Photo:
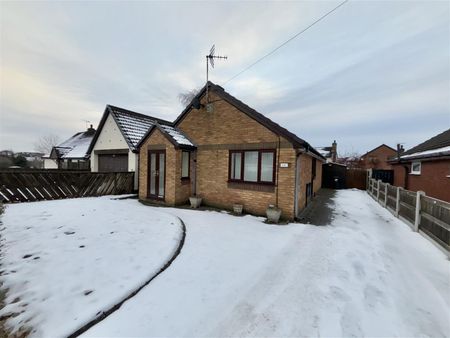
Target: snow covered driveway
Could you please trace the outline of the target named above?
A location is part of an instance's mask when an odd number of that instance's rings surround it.
[[[16,330],[25,325],[34,329],[33,336],[42,337],[65,336],[73,332],[95,316],[118,302],[156,273],[172,256],[178,245],[182,232],[179,220],[171,215],[147,208],[135,200],[114,200],[109,197],[98,197],[49,201],[8,205],[4,215],[0,216],[1,228],[2,273],[0,279],[4,283],[3,287],[9,289],[6,300],[7,306],[0,311],[0,316],[10,313],[21,313],[17,316],[9,318],[6,324]]]
[[[273,226],[262,223],[262,219],[250,216],[234,217],[223,213],[172,209],[149,209],[181,216],[187,227],[186,242],[180,255],[166,271],[109,317],[86,332],[84,336],[163,336],[167,337],[224,336],[444,336],[450,335],[450,264],[447,258],[429,242],[382,208],[363,191],[348,190],[337,192],[333,202],[336,211],[331,226],[320,226],[294,224],[287,226]]]

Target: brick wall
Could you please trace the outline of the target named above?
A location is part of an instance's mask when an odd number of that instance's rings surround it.
[[[158,150],[165,149],[166,153],[166,161],[165,200],[165,204],[174,205],[179,202],[180,196],[176,196],[176,186],[182,184],[176,180],[176,174],[177,162],[182,160],[178,160],[180,151],[177,151],[173,145],[159,130],[155,130],[145,142],[141,146],[139,154],[139,199],[146,199],[148,196],[148,152],[149,148]]]
[[[313,158],[306,154],[300,154],[300,164],[298,170],[300,170],[300,176],[298,194],[299,192],[298,205],[298,210],[301,211],[306,205],[306,184],[313,182],[313,193],[316,194],[321,187],[322,183],[322,162],[316,159],[316,176],[312,181],[312,166]]]
[[[221,99],[212,92],[210,98],[214,105],[214,112],[209,113],[203,108],[198,110],[193,109],[185,117],[178,126],[182,130],[197,144],[197,194],[202,197],[205,204],[230,209],[234,203],[242,203],[246,211],[256,214],[264,215],[268,204],[277,204],[277,188],[278,190],[278,205],[282,210],[282,217],[292,219],[294,215],[295,158],[295,151],[291,144],[234,107]],[[279,143],[281,148],[277,154],[276,168],[278,168],[277,187],[257,186],[255,185],[228,183],[229,149],[277,149]],[[288,163],[288,168],[279,168],[279,162]]]
[[[450,164],[450,160],[441,160],[437,161],[425,161],[421,162],[421,174],[419,175],[410,174],[410,164],[407,164],[408,168],[407,186],[405,186],[405,170],[402,165],[398,164],[394,165],[394,185],[400,186],[408,190],[417,191],[422,190],[429,196],[449,202],[450,202],[450,176]]]
[[[190,164],[190,179],[181,179],[182,159],[182,151],[177,149],[176,153],[175,176],[175,186],[176,190],[175,195],[175,205],[179,205],[188,203],[191,192],[192,166]],[[192,154],[191,152],[190,161],[192,164]]]
[[[196,158],[197,195],[203,198],[204,204],[231,210],[233,203],[243,204],[245,211],[255,214],[264,215],[267,206],[271,204],[278,205],[282,210],[282,217],[286,219],[294,219],[295,177],[295,171],[296,151],[288,141],[274,133],[211,92],[210,99],[214,105],[214,112],[208,113],[203,107],[199,110],[193,109],[177,126],[190,137],[197,145]],[[139,182],[139,196],[142,200],[147,198],[148,149],[166,149],[166,181],[165,188],[166,194],[165,203],[171,205],[186,203],[192,192],[193,169],[194,163],[191,155],[191,181],[181,181],[181,150],[176,150],[173,146],[159,130],[155,130],[142,146],[140,151]],[[235,149],[247,150],[268,149],[276,149],[276,185],[272,186],[242,183],[233,183],[228,181],[229,159],[229,151]],[[302,178],[299,197],[305,199],[306,182],[311,182],[312,158],[304,153],[301,158],[300,174]],[[320,188],[322,172],[321,167],[322,163],[317,160],[316,178],[314,182],[314,193]],[[280,163],[287,163],[288,167],[280,168]],[[304,206],[304,201],[298,204]]]
[[[322,186],[322,165],[323,165],[321,161],[317,160],[316,163],[316,176],[313,183],[313,189],[314,193],[317,193],[318,191]]]
[[[360,167],[364,169],[370,169],[391,170],[392,166],[387,162],[388,159],[397,155],[396,151],[386,146],[382,146],[370,152],[363,156],[363,158],[360,162]]]

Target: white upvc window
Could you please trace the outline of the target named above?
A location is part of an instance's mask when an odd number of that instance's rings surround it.
[[[417,161],[416,162],[412,162],[411,169],[411,174],[420,175],[421,173],[421,162]]]
[[[186,151],[182,151],[182,158],[181,177],[182,179],[186,179],[190,177],[190,156],[190,152]]]

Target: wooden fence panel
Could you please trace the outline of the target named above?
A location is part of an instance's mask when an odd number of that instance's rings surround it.
[[[379,189],[380,189],[379,194],[379,201],[382,203],[384,203],[385,197],[385,190],[386,184],[380,182]]]
[[[86,171],[39,170],[0,170],[0,200],[11,203],[69,198],[109,195],[133,193],[134,173],[130,172],[102,173],[93,173]]]
[[[449,251],[450,251],[450,204],[430,198],[424,195],[421,199],[421,210],[419,228],[421,230]]]
[[[423,192],[414,192],[406,190],[370,179],[368,185],[367,191],[376,201],[378,195],[378,202],[392,212],[396,217],[400,217],[411,225],[414,231],[418,231],[437,244],[439,247],[443,248],[450,257],[450,203],[426,196]],[[385,189],[387,193],[387,200],[384,199]]]
[[[400,193],[400,204],[399,215],[401,216],[413,224],[414,224],[415,220],[415,212],[416,194],[405,190],[401,190]]]
[[[366,189],[367,181],[367,170],[361,169],[347,169],[346,174],[346,188],[354,188],[364,190]]]
[[[389,185],[387,185],[387,193],[388,191],[387,198],[387,207],[394,211],[396,210],[396,204],[397,192],[397,188],[393,186]]]

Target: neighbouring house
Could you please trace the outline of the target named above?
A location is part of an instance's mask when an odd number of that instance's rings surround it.
[[[90,166],[88,149],[95,133],[95,129],[91,125],[86,131],[77,133],[67,140],[58,145],[53,147],[51,151],[47,156],[43,156],[44,162],[44,169],[60,169],[83,170],[89,170]]]
[[[87,152],[90,154],[91,172],[121,172],[125,171],[132,172],[137,172],[139,157],[137,144],[151,127],[157,122],[162,125],[166,124],[170,125],[170,122],[150,116],[110,105],[107,105],[96,132]],[[135,189],[138,189],[138,175],[135,175]]]
[[[19,152],[15,154],[16,158],[18,156],[24,156],[27,161],[27,167],[37,169],[42,169],[44,166],[44,160],[43,158],[45,154],[44,153],[36,152]]]
[[[332,144],[332,146],[322,147],[316,147],[316,150],[324,157],[325,157],[327,163],[336,162],[337,160],[337,144],[335,139]]]
[[[286,219],[294,219],[321,187],[322,168],[325,158],[305,141],[272,121],[229,94],[220,86],[208,82],[179,116],[172,125],[154,124],[139,143],[140,160],[139,165],[139,198],[169,205],[185,204],[189,197],[195,195],[202,198],[204,204],[230,210],[234,204],[242,204],[245,211],[262,216],[269,205],[277,205],[282,211],[282,217]]]
[[[449,129],[404,152],[399,156],[389,161],[394,169],[394,185],[402,187],[408,190],[417,191],[423,191],[428,195],[435,198],[450,202],[450,129]]]
[[[385,144],[382,144],[369,151],[360,157],[359,162],[359,167],[362,169],[388,170],[392,170],[392,167],[388,160],[393,157],[397,155],[397,151],[393,148]]]

